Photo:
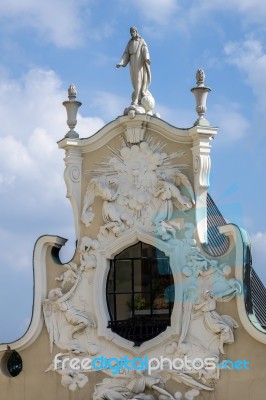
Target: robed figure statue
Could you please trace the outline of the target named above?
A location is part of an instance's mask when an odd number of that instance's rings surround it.
[[[128,43],[122,57],[120,61],[116,66],[116,68],[125,67],[129,62],[130,66],[130,73],[132,85],[134,89],[132,96],[132,101],[130,109],[134,109],[138,112],[142,113],[140,108],[144,108],[143,113],[151,111],[154,106],[154,100],[150,93],[148,89],[151,82],[150,59],[148,47],[146,43],[142,37],[138,33],[137,28],[131,26],[130,30],[131,38]]]

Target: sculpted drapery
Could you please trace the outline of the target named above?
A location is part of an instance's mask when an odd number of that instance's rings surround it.
[[[116,66],[117,68],[121,67],[125,67],[129,62],[130,66],[130,73],[132,85],[134,89],[132,96],[132,105],[136,105],[141,104],[141,99],[147,94],[149,86],[151,82],[150,59],[148,48],[146,43],[143,38],[139,36],[136,28],[130,28],[130,33],[132,37],[129,41],[124,52],[121,60]]]

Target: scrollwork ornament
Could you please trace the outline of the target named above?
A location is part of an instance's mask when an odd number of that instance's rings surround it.
[[[70,179],[74,182],[80,182],[81,176],[81,172],[79,167],[77,166],[71,166],[69,172]]]
[[[200,161],[198,156],[196,156],[194,160],[194,172],[197,173],[199,172],[200,166]]]
[[[211,166],[211,161],[209,155],[203,154],[201,154],[194,157],[194,172],[199,175],[199,183],[200,187],[209,187],[209,178]]]

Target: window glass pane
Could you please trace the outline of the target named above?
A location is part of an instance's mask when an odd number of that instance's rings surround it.
[[[132,313],[131,310],[132,299],[132,295],[130,294],[117,294],[116,297],[116,304],[117,320],[126,320],[130,318]]]
[[[111,263],[110,271],[107,282],[107,299],[110,315],[109,327],[115,332],[122,337],[132,341],[138,346],[142,343],[153,338],[165,330],[170,324],[170,319],[175,297],[175,289],[173,276],[169,263],[169,258],[165,254],[154,247],[140,242],[124,250],[118,255],[114,259]]]
[[[112,262],[111,264],[110,271],[108,275],[107,284],[107,293],[115,292],[114,291],[114,266]]]
[[[151,260],[149,259],[142,259],[142,286],[146,289],[150,290],[151,286],[151,278],[152,280],[151,273]]]
[[[142,292],[142,264],[140,259],[138,260],[134,260],[134,292]]]
[[[175,300],[175,287],[173,281],[173,279],[171,279],[171,284],[169,286],[165,288],[164,292],[165,300],[166,298],[173,307],[173,303]]]
[[[169,308],[169,302],[167,296],[165,296],[165,294],[161,292],[154,292],[152,298],[153,296],[153,306],[154,310],[168,310]]]
[[[115,318],[115,311],[114,307],[115,303],[115,298],[114,294],[108,294],[107,297],[107,302],[108,306],[111,319],[114,320]]]
[[[141,260],[134,260],[134,292],[148,292],[152,289],[150,284],[151,280],[150,269],[150,260],[148,259],[143,259]]]
[[[150,277],[151,280],[151,260],[148,258],[144,258],[141,260],[142,270],[142,274]]]
[[[158,269],[158,273],[161,275],[169,275],[171,273],[170,268],[169,262],[168,258],[164,257],[165,258],[159,258],[156,260],[157,262]]]
[[[153,274],[152,287],[153,291],[159,292],[163,293],[165,289],[169,286],[169,275],[163,275],[163,276],[157,273],[158,274]]]
[[[152,286],[152,291],[158,291],[163,290],[164,286],[164,278],[165,276],[160,275],[158,269],[157,263],[156,260],[152,260],[152,268],[151,272]]]
[[[131,272],[132,274],[131,264],[131,260],[116,260],[115,265],[115,275],[116,285],[115,283],[117,293],[131,292],[132,290],[132,277]]]
[[[150,293],[143,293],[141,294],[135,294],[134,297],[134,311],[135,315],[146,315],[151,313],[150,309],[151,301],[150,297]]]
[[[149,245],[145,243],[142,243],[142,247],[141,256],[144,257],[150,257],[148,258],[156,257],[156,249],[152,246]]]
[[[133,258],[140,258],[141,256],[141,243],[139,242],[135,245],[131,246],[128,248],[124,250],[115,257],[115,259],[119,259],[128,258],[126,259]]]

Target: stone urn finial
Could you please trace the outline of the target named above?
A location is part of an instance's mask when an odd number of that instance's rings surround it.
[[[204,118],[204,116],[207,110],[206,103],[208,93],[212,90],[208,87],[205,87],[204,84],[205,78],[205,74],[203,69],[198,69],[196,73],[196,77],[197,87],[192,87],[191,92],[195,95],[196,103],[196,111],[198,114],[199,118],[195,121],[194,126],[196,125],[209,126],[209,122]]]
[[[71,84],[68,89],[68,96],[69,100],[63,102],[64,107],[65,106],[67,113],[67,123],[70,129],[65,136],[67,138],[79,138],[79,135],[74,129],[77,123],[77,113],[78,109],[82,104],[82,103],[76,100],[77,90],[76,91],[76,86],[73,84]]]

